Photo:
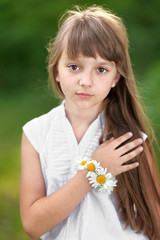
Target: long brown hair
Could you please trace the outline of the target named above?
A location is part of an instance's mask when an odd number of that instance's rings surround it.
[[[157,221],[155,214],[155,206],[153,200],[159,207],[160,199],[158,190],[159,186],[158,174],[155,156],[151,141],[149,136],[151,127],[141,107],[137,89],[128,51],[128,40],[126,31],[122,19],[113,14],[109,11],[103,9],[102,7],[93,6],[83,10],[78,7],[72,11],[68,11],[60,20],[59,31],[55,39],[49,44],[49,65],[48,67],[51,81],[58,91],[60,95],[65,97],[58,82],[55,81],[56,68],[64,47],[67,51],[68,57],[74,60],[80,52],[85,56],[96,58],[97,55],[105,59],[115,62],[118,70],[121,75],[120,79],[116,86],[112,88],[105,100],[105,108],[104,110],[107,121],[104,131],[100,140],[100,145],[106,135],[108,140],[112,135],[116,138],[130,130],[133,134],[134,138],[141,137],[142,132],[146,133],[148,136],[144,144],[144,152],[129,162],[140,161],[140,166],[130,171],[121,174],[117,176],[118,181],[118,185],[115,189],[114,194],[117,202],[118,210],[124,222],[129,226],[138,232],[147,235],[150,239],[157,240],[159,232]]]

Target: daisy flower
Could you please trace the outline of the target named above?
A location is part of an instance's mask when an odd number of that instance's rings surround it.
[[[80,165],[78,169],[81,170],[87,169],[89,171],[87,175],[89,176],[90,174],[90,172],[92,172],[96,170],[96,169],[100,167],[100,163],[99,163],[95,160],[89,159],[88,161],[86,160],[82,160]]]
[[[101,169],[100,164],[100,163],[95,160],[89,160],[89,162],[87,164],[87,168],[86,168],[88,171],[86,178],[87,177],[91,176],[89,175],[91,174],[95,171],[99,169],[100,167]]]
[[[82,160],[80,166],[79,164],[78,170],[83,170],[88,168],[86,168],[87,164],[86,166],[87,162],[86,160]]]
[[[108,192],[110,194],[113,190],[114,187],[117,186],[117,180],[113,177],[111,173],[107,173],[107,169],[105,167],[105,169],[101,167],[100,167],[96,169],[96,172],[92,172],[87,176],[89,180],[89,182],[92,186],[93,188],[97,188],[99,192],[106,193],[104,192]]]

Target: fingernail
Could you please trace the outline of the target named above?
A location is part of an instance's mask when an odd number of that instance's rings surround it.
[[[136,166],[139,166],[139,164],[140,163],[136,162]]]
[[[144,141],[142,139],[138,139],[138,142],[141,143]]]
[[[138,150],[143,151],[143,147],[142,146],[138,148],[140,149]]]
[[[131,136],[133,135],[132,132],[129,132],[128,135]]]

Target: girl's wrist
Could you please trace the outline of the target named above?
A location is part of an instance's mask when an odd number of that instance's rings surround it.
[[[87,178],[86,177],[86,176],[88,172],[88,170],[84,169],[83,171],[79,171],[78,170],[77,175],[79,175],[80,179],[80,184],[84,185],[82,184],[84,184],[88,187],[88,191],[90,191],[92,188],[91,184],[89,184],[89,182]]]
[[[110,194],[113,190],[113,188],[117,186],[117,181],[115,177],[110,173],[107,172],[107,168],[104,168],[100,166],[100,162],[95,161],[97,160],[90,159],[88,160],[82,160],[78,170],[83,170],[84,174],[86,174],[86,178],[88,178],[89,182],[93,188],[95,188],[100,192],[104,193],[108,192]]]

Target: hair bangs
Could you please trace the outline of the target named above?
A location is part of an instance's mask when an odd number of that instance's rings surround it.
[[[112,36],[110,36],[111,32],[111,30],[109,26],[103,26],[103,24],[98,22],[98,21],[87,16],[86,18],[80,19],[72,26],[68,34],[67,44],[66,48],[68,57],[71,59],[76,59],[79,53],[87,57],[91,57],[95,58],[98,56],[102,57],[101,58],[116,62],[119,57],[118,55],[117,57],[117,52],[115,51],[117,43],[116,37],[114,36],[115,41],[114,41]],[[112,30],[112,35],[116,35],[113,32]]]

